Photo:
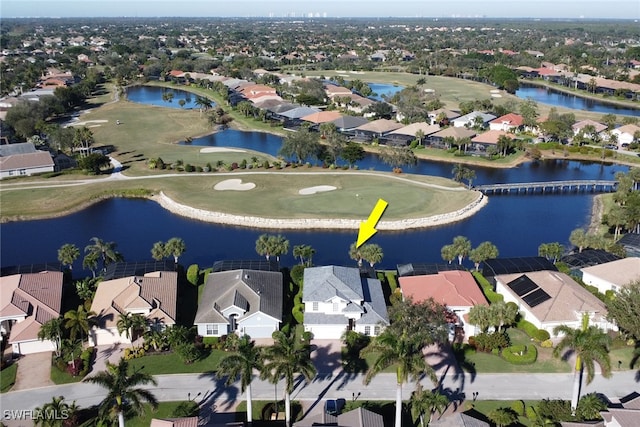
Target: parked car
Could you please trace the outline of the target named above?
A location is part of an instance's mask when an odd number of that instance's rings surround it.
[[[337,416],[339,413],[339,407],[338,400],[332,399],[328,399],[325,403],[325,413],[329,415]]]

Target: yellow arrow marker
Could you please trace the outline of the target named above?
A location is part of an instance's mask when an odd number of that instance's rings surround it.
[[[376,204],[368,218],[367,221],[361,223],[359,229],[358,237],[357,239],[356,248],[358,248],[373,236],[377,231],[376,226],[388,205],[386,201],[382,199],[378,199]]]

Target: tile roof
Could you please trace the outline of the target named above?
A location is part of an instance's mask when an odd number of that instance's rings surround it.
[[[620,134],[625,133],[632,135],[636,132],[640,132],[640,126],[633,124],[626,124],[628,125],[624,125],[617,128],[612,131],[613,132]]]
[[[166,325],[175,324],[177,313],[177,273],[173,271],[147,273],[143,276],[132,276],[100,282],[95,294],[91,309],[103,319],[103,327],[110,328],[115,326],[121,312],[130,312],[138,310],[148,311],[144,316],[150,319],[157,317]]]
[[[442,130],[431,135],[431,137],[435,137],[442,138],[452,137],[456,139],[466,138],[470,138],[474,137],[477,133],[476,131],[462,127],[455,127],[451,126]]]
[[[63,273],[45,271],[38,273],[21,274],[0,277],[0,317],[17,319],[22,318],[25,319],[14,324],[11,331],[10,342],[37,340],[37,334],[42,324],[53,318],[59,317],[62,303],[63,281]]]
[[[322,111],[314,113],[301,117],[301,120],[307,121],[318,124],[320,123],[331,122],[340,118],[343,115],[337,111]]]
[[[209,274],[194,321],[195,324],[210,323],[229,323],[221,312],[234,305],[247,311],[238,320],[261,312],[281,322],[283,314],[283,280],[280,272],[239,269],[227,271],[216,272]]]
[[[501,130],[490,130],[483,133],[477,135],[470,140],[474,143],[491,144],[497,144],[498,140],[501,136],[505,136],[511,139],[515,139],[515,135]]]
[[[24,143],[6,144],[0,145],[0,157],[5,157],[14,155],[19,154],[23,154],[36,153],[37,151],[33,143],[29,142]]]
[[[41,167],[54,167],[54,162],[49,152],[42,151],[38,151],[34,153],[18,154],[5,157],[0,157],[0,170],[5,171],[21,169],[27,169]]]
[[[583,272],[607,281],[618,286],[624,286],[629,284],[634,281],[640,280],[640,257],[629,257],[618,260],[583,268],[580,270]]]
[[[353,129],[357,127],[367,123],[368,121],[367,119],[362,117],[356,116],[352,116],[346,115],[332,121],[338,129]]]
[[[477,305],[488,305],[487,301],[472,275],[467,271],[455,271],[443,271],[436,274],[429,275],[400,277],[399,281],[402,292],[405,297],[411,297],[414,301],[419,302],[431,298],[438,302],[450,307],[471,307]]]
[[[572,125],[572,129],[576,132],[585,127],[590,125],[594,127],[596,133],[602,132],[603,131],[607,129],[606,125],[589,119],[585,119],[577,122]]]
[[[356,128],[359,131],[364,131],[380,133],[390,132],[405,126],[395,121],[387,119],[378,119],[362,125]]]
[[[435,427],[489,427],[488,423],[461,412],[456,412],[454,414],[440,418],[429,423],[430,426]]]
[[[547,293],[551,298],[532,308],[526,306],[529,310],[540,322],[551,323],[573,322],[580,318],[577,313],[586,312],[596,312],[595,320],[602,320],[606,319],[607,311],[605,304],[566,274],[555,271],[537,271],[525,273],[525,275]],[[505,285],[505,290],[519,300],[520,299],[506,284],[522,276],[522,273],[495,276],[496,281]]]
[[[414,123],[393,131],[388,134],[391,135],[406,135],[414,137],[418,131],[422,131],[425,136],[427,136],[440,131],[440,126],[436,124],[432,125],[425,122],[419,123]]]
[[[504,115],[493,120],[488,123],[493,124],[505,124],[516,127],[522,126],[524,120],[522,116],[514,113],[510,113],[505,115]]]

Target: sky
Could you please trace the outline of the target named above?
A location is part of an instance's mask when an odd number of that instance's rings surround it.
[[[430,17],[438,18],[457,17],[536,18],[640,19],[640,0],[465,0],[424,0],[420,1],[396,0],[182,0],[1,0],[0,5],[0,18],[31,17],[266,17]]]

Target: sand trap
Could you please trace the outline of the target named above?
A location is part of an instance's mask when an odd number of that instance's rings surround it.
[[[332,191],[338,189],[334,186],[324,185],[319,185],[321,186],[317,186],[305,188],[299,190],[299,194],[302,195],[308,195],[315,194],[319,192],[323,192]]]
[[[86,121],[69,123],[68,126],[84,126],[97,123],[106,123],[109,121],[107,120],[88,120],[90,121]]]
[[[490,93],[500,93],[500,90],[496,89],[492,89],[494,90],[490,90]]]
[[[246,152],[246,150],[238,149],[223,147],[205,147],[207,148],[202,148],[199,153],[207,153],[226,152]]]
[[[503,96],[499,94],[492,93],[491,96],[494,98],[500,98]]]
[[[229,180],[222,181],[216,184],[214,187],[215,190],[226,190],[241,191],[245,191],[253,189],[256,185],[252,182],[242,183],[242,179],[227,179]]]

